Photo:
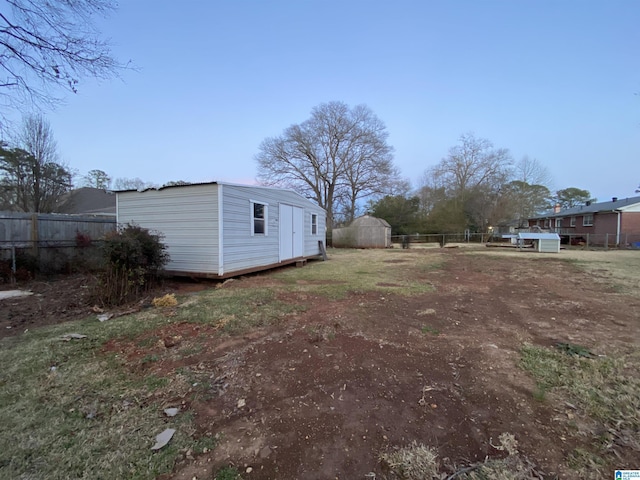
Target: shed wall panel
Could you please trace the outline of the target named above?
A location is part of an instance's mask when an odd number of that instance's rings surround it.
[[[162,234],[170,256],[166,269],[175,271],[218,274],[218,206],[217,185],[199,185],[140,192],[118,192],[118,224],[133,223]]]
[[[324,242],[326,217],[324,211],[299,195],[291,191],[251,186],[228,185],[224,184],[222,188],[223,206],[223,242],[224,274],[260,266],[280,263],[280,241],[279,237],[280,203],[304,208],[304,234],[303,253],[304,257],[319,255],[320,251],[318,244],[319,240]],[[266,216],[266,234],[251,235],[252,220],[251,201],[267,205]],[[318,214],[318,231],[316,235],[311,235],[311,214]]]

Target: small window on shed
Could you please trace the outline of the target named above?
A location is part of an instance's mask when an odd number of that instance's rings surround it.
[[[251,235],[267,235],[267,204],[252,201],[251,204],[252,219],[251,230]]]
[[[570,225],[571,227],[575,227],[576,225],[576,217],[574,216],[572,216],[570,220]]]
[[[315,214],[311,214],[311,234],[313,235],[317,235],[317,215]]]
[[[593,224],[593,214],[585,214],[583,217],[583,226],[592,226]]]

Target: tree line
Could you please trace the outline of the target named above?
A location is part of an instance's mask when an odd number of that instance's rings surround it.
[[[506,148],[495,148],[490,141],[468,133],[461,136],[458,142],[439,163],[427,169],[414,190],[407,179],[403,179],[393,161],[393,147],[387,143],[388,133],[384,124],[368,107],[361,105],[352,108],[341,102],[330,102],[313,108],[310,120],[289,127],[279,136],[265,139],[257,149],[258,180],[261,184],[293,189],[326,209],[329,227],[348,223],[364,212],[388,220],[395,234],[436,232],[485,231],[491,225],[513,220],[523,226],[528,218],[555,205],[567,208],[591,200],[589,191],[573,187],[551,192],[552,177],[539,161],[526,156],[516,163]],[[9,142],[0,142],[0,209],[29,212],[55,212],[62,206],[66,193],[77,187],[90,187],[107,190],[141,189],[160,186],[137,178],[112,178],[106,171],[94,169],[81,176],[60,160],[51,126],[41,114],[25,116],[20,128]],[[167,182],[162,186],[185,185],[190,182],[180,180]]]
[[[393,148],[387,143],[388,133],[383,122],[365,105],[350,107],[342,102],[328,102],[313,108],[310,119],[286,128],[281,135],[263,141],[256,156],[259,183],[290,188],[311,199],[326,210],[329,227],[347,224],[360,214],[367,213],[388,220],[395,234],[441,232],[486,231],[489,226],[511,221],[524,226],[528,218],[555,205],[567,208],[592,199],[588,190],[571,187],[551,192],[552,178],[547,168],[540,162],[527,156],[515,163],[507,148],[495,148],[490,141],[468,133],[461,135],[458,144],[450,148],[447,156],[426,171],[414,190],[407,179],[403,179],[393,162]]]

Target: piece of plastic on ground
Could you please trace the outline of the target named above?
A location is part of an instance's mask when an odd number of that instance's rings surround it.
[[[158,450],[164,447],[170,441],[174,434],[176,430],[170,428],[165,430],[161,433],[156,436],[156,443],[150,448],[153,450]]]
[[[0,300],[11,298],[27,296],[33,295],[33,292],[21,290],[7,290],[3,291],[0,291]]]

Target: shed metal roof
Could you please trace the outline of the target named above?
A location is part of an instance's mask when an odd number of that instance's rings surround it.
[[[518,233],[517,236],[518,239],[529,240],[560,240],[559,234],[555,233],[533,233],[527,232],[525,233]]]

